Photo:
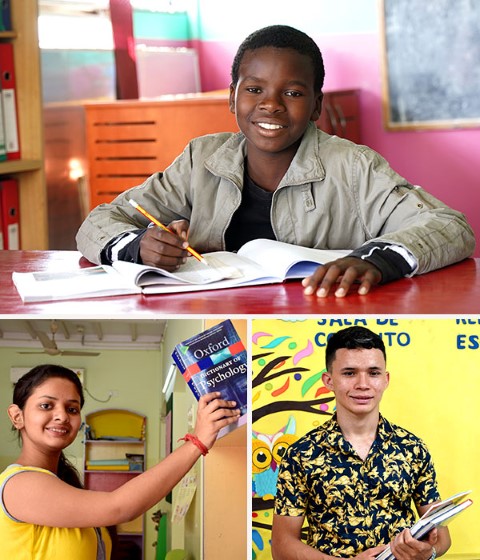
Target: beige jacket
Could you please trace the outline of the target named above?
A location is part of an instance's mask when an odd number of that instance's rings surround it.
[[[395,172],[381,156],[369,148],[324,133],[311,124],[307,129],[296,155],[273,197],[270,220],[278,240],[303,246],[328,249],[355,249],[372,240],[398,244],[409,250],[417,260],[416,273],[424,273],[461,260],[473,253],[475,242],[473,232],[462,214],[451,209],[419,187],[413,186]],[[128,203],[130,196],[164,224],[182,218],[190,221],[189,243],[201,252],[224,250],[224,236],[233,214],[240,204],[247,142],[241,133],[220,133],[205,136],[192,140],[181,155],[162,173],[156,173],[142,184],[119,195],[112,203],[101,205],[92,211],[80,228],[77,237],[78,248],[88,260],[99,263],[101,251],[108,241],[122,232],[146,227],[149,222]]]

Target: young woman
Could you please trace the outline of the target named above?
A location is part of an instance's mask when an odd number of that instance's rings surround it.
[[[7,410],[14,429],[18,431],[22,445],[21,453],[14,465],[10,465],[0,476],[1,509],[0,514],[0,540],[2,544],[2,558],[14,558],[18,560],[108,560],[111,556],[111,540],[105,528],[136,518],[162,499],[190,469],[202,454],[206,454],[213,445],[220,429],[236,421],[240,414],[234,402],[221,400],[218,392],[200,398],[195,430],[182,445],[160,463],[111,492],[93,491],[83,489],[77,472],[64,456],[63,450],[75,440],[81,425],[81,411],[84,401],[81,383],[75,373],[68,369],[57,365],[42,365],[34,368],[20,379],[15,386],[12,405]]]

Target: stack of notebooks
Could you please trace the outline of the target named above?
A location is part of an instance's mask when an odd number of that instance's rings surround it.
[[[105,471],[103,470],[126,471],[130,471],[130,465],[128,459],[116,459],[118,460],[110,459],[106,459],[104,460],[88,460],[86,463],[87,470],[98,470]]]
[[[464,497],[470,493],[470,491],[466,491],[455,495],[445,500],[432,505],[410,529],[412,536],[418,540],[422,539],[434,528],[447,525],[452,519],[467,508],[472,504],[472,500],[469,499],[462,501]],[[376,560],[395,560],[389,545],[383,552],[376,556]]]
[[[125,459],[111,459],[87,460],[86,465],[86,469],[89,471],[97,470],[102,471],[143,471],[144,461],[144,456],[139,454],[131,454],[127,453]]]

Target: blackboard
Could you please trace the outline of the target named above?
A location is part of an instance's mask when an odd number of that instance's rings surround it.
[[[381,11],[383,50],[383,105],[384,123],[387,129],[438,128],[480,126],[480,0],[380,0]]]

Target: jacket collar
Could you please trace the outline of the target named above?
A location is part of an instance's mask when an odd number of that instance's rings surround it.
[[[278,187],[297,185],[323,180],[325,176],[325,170],[321,162],[319,144],[329,136],[319,130],[314,123],[310,122],[306,130],[299,147],[285,175]],[[246,140],[242,132],[234,134],[212,154],[205,161],[205,165],[213,174],[230,179],[241,188],[243,183],[244,163],[246,152]]]

